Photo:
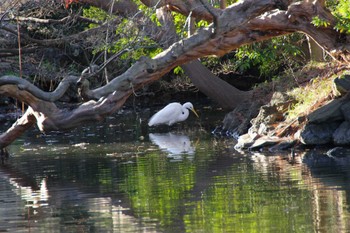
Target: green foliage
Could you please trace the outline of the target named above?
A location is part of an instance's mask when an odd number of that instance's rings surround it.
[[[173,74],[179,75],[184,74],[184,70],[179,66],[178,66],[176,67],[175,67],[173,71],[175,73]]]
[[[3,75],[18,76],[21,75],[17,72],[13,71],[5,71],[4,73],[0,73],[1,77]]]
[[[232,56],[226,59],[221,62],[220,72],[228,73],[234,71],[242,73],[249,72],[252,70],[257,70],[261,76],[267,77],[271,77],[273,76],[284,68],[292,68],[298,65],[303,55],[300,44],[303,39],[303,36],[299,34],[293,34],[288,36],[278,37],[272,39],[264,42],[255,43],[243,46],[237,49]],[[214,63],[213,61],[209,61],[209,63]]]
[[[336,23],[335,29],[342,33],[345,33],[350,34],[350,1],[348,0],[340,0],[337,5],[335,12],[336,13],[334,13],[338,20],[337,25]]]
[[[214,66],[214,63],[221,63],[219,68],[217,68],[217,72],[227,73],[234,71],[242,73],[249,72],[253,70],[257,70],[261,76],[272,77],[284,69],[293,69],[298,66],[303,59],[303,54],[301,45],[306,36],[296,33],[288,36],[277,37],[270,40],[243,46],[237,49],[234,53],[234,59],[232,56],[228,59],[217,59],[213,58],[207,59],[207,63],[208,63]],[[337,24],[335,25],[335,29],[342,33],[350,33],[350,1],[346,0],[340,0],[338,1],[327,1],[327,5],[338,20]],[[329,27],[331,23],[323,19],[318,16],[313,18],[311,23],[318,27]]]
[[[316,16],[314,17],[313,18],[311,23],[315,26],[318,27],[327,27],[331,24],[329,22],[325,20],[318,17],[318,16]]]
[[[349,20],[350,16],[350,2],[347,0],[340,0],[338,4],[336,9],[339,16],[341,17],[348,18]]]
[[[341,33],[345,33],[350,34],[350,20],[342,19],[341,19],[337,25],[336,24],[335,29]]]
[[[146,16],[151,19],[151,21],[156,23],[159,27],[160,25],[160,23],[157,18],[156,12],[156,8],[150,8],[143,4],[141,1],[137,0],[135,1],[138,6],[138,9]]]
[[[152,57],[156,55],[162,51],[162,49],[158,47],[157,43],[152,40],[148,37],[143,34],[136,25],[134,25],[132,21],[126,18],[123,18],[117,27],[115,33],[115,37],[112,42],[107,44],[103,43],[98,44],[94,46],[93,53],[97,54],[106,50],[110,53],[116,53],[123,50],[128,51],[120,57],[121,61],[126,61],[132,63],[138,59],[143,56],[148,56]],[[111,19],[114,16],[109,16],[106,12],[98,8],[94,7],[89,7],[91,8],[84,9],[83,13],[84,17],[85,17],[101,21],[103,22]],[[139,3],[139,7],[142,12],[154,21],[157,20],[156,18],[154,9],[146,7]],[[96,27],[98,25],[90,24],[89,27],[90,28]]]
[[[188,37],[187,30],[186,26],[188,22],[187,21],[187,17],[183,15],[176,12],[172,12],[172,15],[174,20],[174,24],[176,29],[176,33],[182,38]]]
[[[203,27],[208,27],[209,25],[209,23],[208,22],[204,20],[199,20],[201,21],[198,21],[196,25],[198,28]]]
[[[102,22],[107,20],[109,17],[109,15],[104,11],[99,8],[91,6],[92,7],[84,8],[83,11],[83,16],[87,18],[98,20]],[[93,28],[97,26],[96,24],[91,23],[90,25],[89,23],[89,28]]]
[[[333,15],[337,18],[337,22],[333,29],[335,29],[341,33],[345,33],[349,34],[350,32],[350,1],[346,0],[340,0],[338,1],[327,1],[327,6],[331,11]],[[330,26],[330,22],[320,18],[319,16],[314,16],[311,23],[317,27],[328,27]]]
[[[118,35],[119,39],[114,42],[113,44],[109,45],[108,50],[110,52],[115,53],[121,50],[128,48],[129,52],[124,54],[120,59],[130,59],[134,61],[138,59],[142,56],[148,56],[152,57],[158,54],[161,50],[153,40],[146,36],[142,36],[142,32],[140,32],[138,28],[130,21],[128,19],[124,19],[118,26],[116,30],[116,34]]]

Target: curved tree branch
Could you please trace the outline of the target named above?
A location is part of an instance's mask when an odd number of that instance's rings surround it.
[[[0,87],[4,85],[13,85],[17,86],[19,90],[23,90],[28,92],[30,93],[37,98],[38,98],[44,101],[52,102],[56,101],[62,97],[70,86],[71,84],[76,83],[79,79],[79,77],[75,76],[68,76],[61,80],[57,88],[52,92],[46,92],[37,87],[28,81],[24,79],[18,77],[16,76],[8,75],[6,76],[2,76],[0,79]],[[24,102],[27,100],[25,99],[18,99]],[[26,103],[31,106],[32,103]]]

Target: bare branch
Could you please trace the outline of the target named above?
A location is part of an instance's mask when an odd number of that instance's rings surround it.
[[[31,17],[13,16],[11,16],[11,20],[16,20],[22,22],[31,22],[43,24],[62,24],[68,22],[72,20],[76,20],[77,19],[84,22],[97,24],[99,25],[103,24],[103,22],[96,20],[80,16],[68,16],[61,19],[43,19]]]
[[[4,21],[5,17],[10,13],[7,11],[1,15],[0,20],[0,26],[3,21]]]
[[[111,22],[105,23],[98,27],[83,31],[79,33],[68,36],[62,37],[63,38],[53,39],[42,40],[36,39],[31,37],[25,33],[21,32],[21,37],[28,42],[30,42],[44,46],[61,46],[65,44],[70,44],[74,41],[77,41],[82,40],[88,36],[92,34],[96,34],[101,31],[105,30],[105,28],[113,24],[115,28],[120,19],[112,19]],[[17,31],[14,30],[10,28],[3,26],[0,25],[0,29],[4,30],[11,33],[15,35],[17,35]]]
[[[80,77],[74,76],[69,76],[63,79],[62,80],[59,84],[55,91],[51,92],[46,92],[40,89],[28,81],[24,79],[14,76],[6,75],[8,76],[4,76],[0,77],[0,87],[6,85],[15,85],[17,86],[19,90],[24,90],[29,92],[36,97],[42,100],[50,102],[53,102],[59,99],[63,96],[70,85],[77,82],[79,78]],[[26,99],[22,99],[20,98],[21,101],[25,102],[27,101]],[[29,102],[27,104],[31,106],[33,104]]]

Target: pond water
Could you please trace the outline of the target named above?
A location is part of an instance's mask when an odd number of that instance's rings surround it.
[[[293,157],[289,152],[272,154],[256,152],[238,152],[233,149],[234,140],[214,137],[209,131],[222,119],[223,113],[215,118],[208,114],[219,110],[201,109],[201,119],[191,118],[184,123],[173,128],[148,129],[139,114],[120,112],[102,123],[85,126],[68,133],[52,133],[44,136],[34,129],[9,147],[11,158],[0,167],[0,232],[178,232],[350,232],[350,160],[346,156],[335,158],[321,150],[297,151]]]

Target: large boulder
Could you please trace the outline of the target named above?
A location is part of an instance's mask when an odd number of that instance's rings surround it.
[[[226,132],[230,135],[241,135],[247,132],[248,128],[249,128],[251,123],[250,120],[255,117],[256,117],[259,111],[259,107],[263,104],[259,101],[255,102],[247,102],[244,104],[238,106],[232,111],[226,115],[223,121],[223,125],[220,131]]]
[[[325,123],[331,121],[340,121],[344,119],[343,112],[342,114],[341,107],[344,103],[345,102],[341,99],[336,99],[331,101],[322,107],[317,109],[313,112],[308,115],[307,117],[310,124],[320,124]]]
[[[344,119],[349,122],[350,122],[350,101],[343,103],[340,108],[341,111],[343,116],[344,116]]]
[[[329,144],[333,142],[333,134],[338,127],[342,123],[338,121],[332,122],[334,121],[320,124],[310,123],[312,124],[306,124],[306,126],[301,131],[299,140],[304,144],[309,145],[318,145]]]
[[[350,122],[346,121],[345,121],[340,124],[340,125],[334,132],[332,136],[334,141],[334,144],[337,145],[350,145]]]
[[[335,78],[333,82],[333,93],[337,96],[341,96],[347,94],[350,89],[350,75],[348,74],[344,74],[339,77]]]

